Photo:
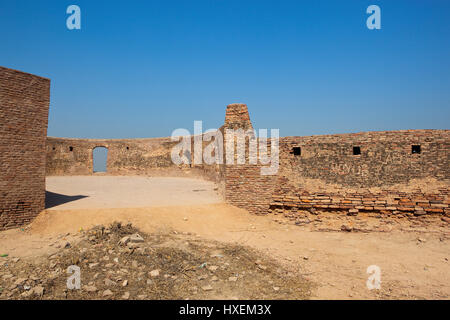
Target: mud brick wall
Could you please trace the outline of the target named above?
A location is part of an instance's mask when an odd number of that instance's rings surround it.
[[[260,171],[261,165],[225,165],[225,198],[230,203],[254,213],[265,213],[276,210],[280,211],[309,209],[332,210],[345,210],[352,214],[356,214],[361,211],[379,212],[385,214],[406,215],[449,214],[450,170],[450,130],[405,130],[403,131],[373,132],[303,137],[288,137],[280,138],[280,167],[276,176],[261,176]],[[225,128],[252,128],[246,105],[234,104],[227,107]],[[432,178],[445,183],[445,187],[432,192],[424,192],[419,188],[414,191],[405,192],[387,187],[408,184],[411,179]],[[305,179],[314,179],[322,184],[331,184],[334,191],[315,192],[302,184]],[[370,187],[378,187],[379,192],[367,191]]]
[[[351,134],[303,137],[285,137],[280,140],[280,169],[278,175],[277,187],[273,194],[271,206],[271,211],[301,210],[313,208],[323,210],[347,210],[351,215],[363,211],[377,212],[388,215],[407,216],[419,216],[427,214],[450,214],[448,195],[450,191],[450,130],[408,130],[406,131],[374,132]],[[407,185],[412,179],[434,178],[445,186],[432,192],[421,191],[428,186],[418,186],[415,191],[401,192],[402,186]],[[322,185],[330,184],[332,191],[315,192],[301,183],[306,180],[313,179]],[[413,146],[420,146],[420,153],[413,153]],[[359,147],[360,154],[354,154],[353,147]],[[378,191],[368,191],[375,186]]]
[[[231,104],[227,106],[226,110],[225,123],[223,128],[233,129],[237,129],[241,128],[245,130],[253,128],[251,123],[247,105],[243,104],[235,103],[236,104]]]
[[[261,175],[262,164],[249,164],[249,139],[245,140],[245,164],[237,164],[237,155],[238,145],[236,140],[234,141],[235,151],[235,164],[226,163],[224,170],[225,197],[226,201],[238,207],[246,209],[251,213],[260,214],[267,213],[271,199],[275,186],[276,176]],[[229,104],[226,111],[225,123],[221,130],[232,129],[245,129],[243,130],[253,129],[246,104]],[[227,144],[226,135],[224,135],[225,139],[224,146]],[[270,151],[270,143],[268,147]]]
[[[176,165],[172,161],[171,156],[172,148],[180,142],[174,142],[169,138],[125,139],[76,139],[47,137],[47,157],[46,176],[53,176],[90,175],[94,174],[94,168],[93,150],[98,147],[104,147],[108,149],[107,158],[107,175],[134,175],[157,176],[169,176],[203,178],[217,183],[220,195],[224,194],[223,178],[223,165],[207,164],[193,165],[193,149],[191,153],[191,165],[187,164]],[[191,137],[191,146],[193,146],[194,137]],[[203,142],[204,148],[210,142]]]
[[[280,175],[286,177],[293,182],[302,178],[319,179],[323,182],[337,184],[348,187],[366,187],[385,186],[408,182],[412,179],[431,177],[441,180],[450,180],[450,130],[406,130],[405,131],[371,132],[303,137],[285,137],[280,139]],[[420,153],[412,153],[413,146],[420,146]],[[300,148],[301,154],[296,156],[293,152],[295,147]],[[353,155],[354,147],[359,149],[360,155]]]
[[[251,213],[260,214],[267,214],[275,188],[276,178],[275,176],[261,175],[260,173],[261,165],[250,165],[226,165],[225,173],[225,200],[238,207],[246,209]]]
[[[97,147],[104,147],[108,149],[107,160],[107,173],[114,175],[153,175],[157,176],[172,175],[182,175],[192,170],[189,165],[182,165],[178,166],[173,163],[171,159],[171,149],[179,142],[172,142],[170,138],[126,139],[76,139],[47,137],[47,162],[46,173],[48,176],[55,175],[89,175],[93,174],[93,150]]]
[[[50,92],[50,80],[18,71],[0,67],[0,230],[7,229],[27,224],[45,208],[45,163],[46,159],[45,148],[48,120]]]

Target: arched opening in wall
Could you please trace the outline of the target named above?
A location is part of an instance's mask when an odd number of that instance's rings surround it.
[[[99,172],[106,172],[107,170],[107,159],[108,149],[105,147],[95,147],[93,150],[93,171],[94,173]]]

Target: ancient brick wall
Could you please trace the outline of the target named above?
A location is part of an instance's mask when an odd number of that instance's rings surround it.
[[[450,191],[450,130],[408,130],[406,131],[373,132],[305,137],[285,137],[280,140],[280,166],[277,185],[272,197],[271,210],[278,211],[292,211],[313,208],[323,210],[347,210],[351,215],[364,211],[381,213],[386,215],[407,216],[418,216],[428,214],[450,214],[448,195]],[[420,181],[411,186],[411,181]],[[430,180],[433,185],[428,186]]]
[[[285,177],[294,182],[304,178],[319,179],[327,183],[338,184],[347,187],[365,187],[384,186],[402,183],[406,183],[412,179],[431,177],[441,180],[450,180],[450,130],[406,130],[405,131],[371,132],[303,137],[284,137],[280,139],[280,175]],[[294,155],[294,148],[300,148],[300,154]],[[413,147],[418,149],[413,151]]]
[[[351,190],[347,190],[343,188],[339,190],[314,192],[305,188],[293,186],[285,177],[281,177],[278,181],[277,185],[272,196],[272,200],[269,211],[280,212],[284,212],[289,211],[295,213],[299,210],[304,210],[315,209],[325,211],[348,211],[349,215],[356,215],[360,212],[374,212],[383,214],[387,216],[405,217],[420,216],[428,214],[436,214],[450,216],[450,200],[449,196],[450,190],[450,186],[439,187],[432,191],[423,191],[419,185],[415,190],[406,191],[407,192],[391,188],[381,189],[378,191],[371,191],[367,189]]]
[[[245,141],[244,145],[239,146],[237,139],[233,140],[234,150],[234,164],[226,163],[223,170],[223,176],[225,187],[225,197],[226,201],[239,207],[247,209],[250,213],[261,214],[267,213],[276,182],[276,176],[265,175],[261,175],[261,168],[263,167],[259,162],[255,164],[249,164],[249,146],[251,137],[247,137]],[[229,129],[235,130],[238,129],[249,130],[253,129],[248,110],[247,105],[243,104],[231,104],[227,106],[225,121],[222,131]],[[243,147],[245,148],[245,164],[237,164],[237,152]],[[224,132],[225,141],[224,146],[227,144],[226,133]]]
[[[189,165],[175,165],[171,159],[171,149],[179,142],[172,142],[170,138],[126,139],[81,139],[59,138],[47,137],[47,162],[46,175],[89,175],[93,174],[93,150],[97,147],[104,147],[108,149],[107,160],[107,173],[114,175],[154,175],[158,176],[171,175],[183,175],[193,170]]]
[[[224,177],[225,181],[225,198],[230,203],[254,213],[266,213],[272,211],[294,211],[313,208],[323,210],[348,210],[352,214],[362,211],[368,211],[399,215],[449,214],[450,170],[450,130],[407,130],[405,131],[373,132],[349,134],[280,138],[280,164],[278,173],[273,176],[261,176],[260,171],[261,165],[226,165]],[[226,113],[225,128],[252,128],[246,105],[229,105]],[[430,191],[426,181],[413,187],[409,186],[410,181],[431,178],[439,184]]]
[[[96,147],[102,146],[108,148],[108,174],[178,175],[197,175],[216,182],[227,202],[255,213],[266,213],[272,210],[290,210],[314,208],[328,210],[375,211],[392,214],[408,213],[418,215],[431,213],[448,214],[448,198],[450,175],[450,130],[407,130],[397,131],[280,138],[280,166],[276,175],[261,175],[262,164],[248,164],[249,136],[244,145],[246,151],[245,164],[210,164],[174,165],[171,160],[171,150],[176,143],[167,138],[116,140],[99,140],[48,138],[47,149],[47,175],[81,175],[93,173],[92,151]],[[227,107],[224,126],[219,129],[225,139],[223,147],[227,144],[225,130],[230,129],[253,129],[246,104],[232,104]],[[441,183],[431,191],[426,188],[426,181],[413,188],[407,187],[412,180],[431,178]],[[227,151],[223,150],[225,162]],[[239,146],[234,140],[236,151]],[[204,148],[209,143],[202,142]]]
[[[47,131],[50,90],[50,80],[18,71],[0,67],[0,230],[19,226],[29,223],[45,206],[45,164],[46,158],[45,147]]]

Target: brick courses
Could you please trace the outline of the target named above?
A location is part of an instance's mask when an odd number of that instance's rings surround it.
[[[29,223],[32,219],[44,209],[45,203],[45,151],[50,91],[50,80],[15,70],[0,67],[0,230],[8,229]]]

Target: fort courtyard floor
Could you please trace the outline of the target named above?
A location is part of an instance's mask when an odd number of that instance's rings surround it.
[[[205,266],[213,264],[218,268],[207,269],[209,273],[191,279],[190,287],[173,295],[161,295],[162,298],[251,298],[372,299],[450,299],[450,232],[437,223],[416,229],[401,221],[374,220],[375,231],[341,230],[340,226],[350,222],[336,215],[329,221],[317,221],[299,225],[281,215],[258,216],[224,203],[216,193],[214,184],[206,181],[184,178],[118,177],[100,175],[88,177],[47,177],[47,208],[27,227],[0,232],[0,276],[1,298],[10,298],[22,292],[13,286],[26,276],[15,274],[11,271],[15,264],[25,263],[20,268],[44,259],[46,265],[56,253],[63,259],[63,253],[68,251],[67,242],[73,248],[84,239],[79,235],[98,225],[108,226],[115,221],[130,223],[144,235],[163,235],[176,238],[168,241],[179,250],[184,250],[187,243],[202,245],[212,252],[220,247],[223,252],[233,252],[228,262],[206,261],[222,255],[207,255]],[[369,291],[366,282],[370,275],[365,271],[372,265],[379,266],[381,271],[381,289]],[[272,273],[259,277],[260,272],[277,272],[286,269],[290,276],[298,277],[302,283],[289,282],[288,292]],[[109,295],[109,289],[98,293],[95,298],[115,297],[113,286]],[[233,269],[233,276],[222,278],[217,270],[226,270],[226,266]],[[98,242],[94,247],[100,250],[99,263],[108,252],[113,255],[114,248],[101,251]],[[102,287],[106,282],[91,279],[90,286]],[[258,257],[263,261],[268,257],[275,262],[262,267]],[[170,264],[181,263],[175,259],[166,261],[167,270],[174,270]],[[246,248],[256,251],[256,257],[244,255]],[[291,290],[303,290],[305,282],[309,289],[297,294]],[[92,291],[76,298],[92,298]],[[255,258],[253,266],[242,262]],[[245,286],[238,286],[243,279],[250,282]],[[141,267],[141,260],[128,264]],[[168,279],[179,279],[179,274],[173,274]],[[137,298],[154,297],[141,294]],[[257,292],[265,292],[264,296],[258,296]],[[164,265],[159,272],[164,275]],[[50,262],[50,269],[56,267]],[[159,287],[161,292],[167,287]],[[63,270],[62,276],[67,277]]]

